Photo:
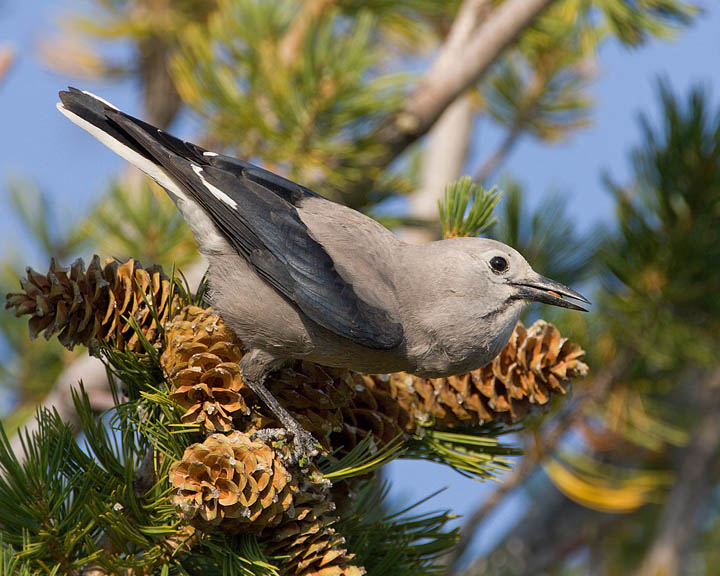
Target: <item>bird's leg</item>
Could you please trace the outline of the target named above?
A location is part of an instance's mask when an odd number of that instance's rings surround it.
[[[277,400],[267,389],[264,385],[265,378],[283,362],[258,349],[253,349],[243,356],[239,364],[244,382],[272,412],[278,419],[284,427],[292,436],[295,449],[293,457],[294,463],[307,464],[311,458],[318,454],[318,443]],[[271,430],[271,436],[277,436],[277,429]],[[258,433],[258,437],[265,436]]]
[[[288,431],[284,428],[264,428],[257,431],[250,435],[252,440],[259,439],[266,443],[270,443],[271,441],[275,441],[284,439],[287,437]]]

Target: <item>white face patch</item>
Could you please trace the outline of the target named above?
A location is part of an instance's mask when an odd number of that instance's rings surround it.
[[[218,154],[214,152],[210,151],[205,151],[204,153],[203,151],[203,156],[209,157],[213,157],[218,156]]]
[[[85,94],[103,103],[107,106],[116,110],[120,110],[118,108],[111,103],[104,99],[90,92],[86,91],[81,91]]]
[[[234,209],[237,209],[237,203],[225,193],[223,191],[206,181],[202,174],[202,168],[194,164],[192,166],[193,171],[198,175],[204,185],[215,197]]]

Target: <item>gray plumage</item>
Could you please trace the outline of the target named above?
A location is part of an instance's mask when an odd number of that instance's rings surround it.
[[[180,140],[122,112],[91,94],[72,89],[61,93],[60,111],[163,186],[180,210],[209,261],[208,275],[211,303],[250,350],[241,363],[244,378],[278,414],[295,435],[299,450],[308,452],[308,435],[303,433],[261,385],[265,377],[287,359],[304,358],[327,366],[344,367],[367,373],[406,371],[430,378],[465,372],[485,365],[503,349],[523,308],[532,300],[583,310],[566,297],[587,301],[579,294],[536,273],[517,251],[497,241],[478,238],[457,238],[420,245],[406,244],[376,221],[263,169]]]

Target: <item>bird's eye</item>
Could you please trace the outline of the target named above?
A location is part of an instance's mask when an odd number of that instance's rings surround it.
[[[501,273],[505,272],[508,268],[508,263],[506,259],[502,257],[496,256],[489,261],[491,267],[493,271],[497,273]]]

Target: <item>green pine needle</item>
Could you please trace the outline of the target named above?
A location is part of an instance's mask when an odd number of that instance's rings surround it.
[[[363,565],[372,576],[419,576],[445,573],[443,566],[437,561],[456,544],[459,530],[448,530],[447,523],[456,517],[446,511],[415,513],[416,508],[434,497],[437,492],[400,510],[388,504],[389,486],[370,479],[351,500],[352,508],[348,515],[339,522],[338,529],[347,539],[348,547],[357,557],[358,564]]]
[[[494,426],[485,426],[465,431],[436,431],[429,428],[423,429],[413,439],[405,457],[423,459],[447,465],[466,477],[478,480],[492,480],[511,469],[511,461],[505,457],[519,455],[520,451],[514,447],[501,444],[497,436],[511,431]]]
[[[496,221],[492,214],[501,197],[501,193],[497,192],[495,186],[488,191],[473,182],[472,177],[464,176],[446,187],[443,197],[438,202],[441,222],[445,238],[476,236],[482,235],[495,225]]]
[[[334,462],[327,458],[319,463],[324,477],[334,482],[369,473],[381,467],[396,458],[400,457],[405,450],[404,438],[400,435],[379,448],[373,436],[369,433],[347,454],[339,460]]]

